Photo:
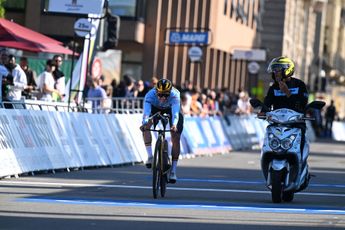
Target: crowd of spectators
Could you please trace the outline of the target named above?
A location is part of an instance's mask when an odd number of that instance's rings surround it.
[[[185,116],[205,116],[220,115],[230,113],[234,113],[239,115],[243,115],[252,113],[252,108],[249,103],[249,96],[247,92],[243,90],[239,90],[238,94],[231,93],[229,90],[225,89],[218,90],[205,88],[206,89],[201,89],[188,80],[181,86],[174,86],[181,92],[181,110]],[[115,103],[116,100],[143,99],[148,91],[157,84],[158,78],[154,77],[149,81],[137,80],[137,81],[132,77],[128,75],[124,75],[122,80],[118,83],[114,80],[108,85],[102,84],[104,81],[103,76],[99,77],[98,83],[106,93],[105,97],[103,93],[101,97],[90,97],[93,95],[86,93],[86,100],[90,101],[99,100],[105,101],[111,99],[112,103],[104,107],[104,109],[117,107],[120,105]],[[99,108],[93,107],[94,111],[100,111]],[[105,103],[98,103],[97,106],[99,106]],[[141,100],[140,106],[142,106],[142,102]]]
[[[45,67],[42,73],[38,74],[29,67],[27,57],[23,56],[19,58],[19,65],[17,62],[17,57],[9,53],[7,49],[2,49],[0,52],[1,57],[0,62],[0,75],[1,79],[0,96],[1,94],[0,102],[4,102],[4,108],[13,108],[12,104],[7,102],[21,101],[23,98],[28,99],[34,99],[51,102],[63,101],[65,94],[65,74],[60,70],[63,60],[62,55],[55,55],[52,59],[46,60]]]
[[[15,56],[8,53],[6,49],[0,50],[0,76],[2,80],[0,82],[0,102],[12,102],[23,98],[30,99],[35,99],[50,102],[64,101],[65,91],[65,74],[60,70],[63,60],[62,55],[56,55],[51,59],[47,60],[44,71],[37,76],[36,72],[29,68],[27,57],[21,57],[18,64]],[[181,111],[186,116],[199,116],[203,117],[207,116],[233,114],[242,115],[252,114],[253,110],[249,102],[250,98],[249,93],[244,90],[239,89],[236,94],[231,92],[227,88],[219,89],[199,88],[191,82],[187,80],[182,86],[174,86],[181,92]],[[88,81],[84,94],[85,100],[92,103],[93,112],[97,113],[104,112],[111,112],[120,107],[124,107],[123,103],[114,103],[115,100],[127,101],[126,107],[129,101],[138,99],[139,103],[135,104],[136,107],[142,108],[143,104],[143,99],[148,91],[157,84],[158,78],[154,77],[149,81],[136,80],[129,75],[124,75],[121,81],[117,82],[115,79],[109,84],[105,84],[105,80],[103,74],[101,76]],[[322,111],[314,111],[312,115],[317,118],[312,123],[317,136],[321,137],[323,136],[330,137],[333,123],[337,115],[333,100],[330,105]],[[8,108],[12,108],[11,103],[3,103],[3,107]]]

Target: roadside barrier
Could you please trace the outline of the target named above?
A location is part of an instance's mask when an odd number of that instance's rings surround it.
[[[59,111],[20,109],[0,109],[0,177],[15,176],[25,173],[35,173],[36,171],[77,168],[126,164],[134,164],[146,160],[146,150],[139,127],[141,124],[142,114],[138,113],[130,114],[118,114],[112,113],[106,114],[74,113]],[[221,117],[217,116],[207,117],[185,117],[184,131],[181,136],[181,157],[187,158],[204,154],[226,153],[232,150],[236,150],[257,148],[261,145],[267,123],[254,117],[256,115],[244,116],[229,115]],[[344,124],[335,122],[333,128],[339,133],[338,138],[344,138]],[[170,134],[167,133],[168,144],[171,151]],[[312,128],[308,135],[313,136]],[[153,146],[156,138],[153,134]]]

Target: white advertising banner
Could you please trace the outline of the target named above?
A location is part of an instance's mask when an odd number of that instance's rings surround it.
[[[125,119],[127,120],[127,124],[128,130],[129,130],[132,137],[133,142],[137,150],[138,156],[141,160],[141,161],[145,161],[147,158],[147,152],[145,146],[144,140],[143,139],[142,132],[140,129],[140,127],[142,123],[142,114],[133,114],[133,119],[131,123],[129,119]],[[166,139],[169,140],[170,134],[171,133],[166,133]]]
[[[78,120],[83,130],[83,132],[91,145],[94,151],[93,157],[97,158],[100,162],[101,165],[110,165],[111,163],[108,154],[107,154],[102,142],[100,141],[101,137],[101,136],[105,134],[101,131],[100,131],[96,124],[93,124],[92,121],[95,117],[99,117],[101,116],[104,118],[102,114],[100,114],[78,113]]]
[[[119,155],[120,153],[122,163],[127,163],[134,162],[135,158],[133,157],[134,147],[131,143],[129,134],[124,130],[123,130],[119,120],[118,121],[117,115],[111,116],[105,116],[108,124],[111,127],[112,135],[114,139],[119,147]]]
[[[66,161],[66,166],[67,168],[74,167],[82,167],[83,165],[82,161],[83,162],[78,153],[78,149],[76,147],[74,139],[74,136],[68,135],[72,132],[69,131],[70,127],[68,125],[69,123],[65,115],[67,113],[61,113],[51,112],[49,115],[50,120],[50,124],[57,141],[61,147],[61,155],[63,155]]]
[[[49,0],[48,11],[51,12],[67,13],[72,14],[101,14],[103,8],[104,2],[104,0]]]
[[[14,150],[19,147],[19,143],[18,137],[14,132],[12,123],[10,120],[10,115],[6,110],[0,109],[0,177],[18,174],[22,173],[21,169],[15,155]]]
[[[130,158],[132,162],[139,162],[143,161],[142,157],[139,153],[138,147],[139,149],[140,147],[141,146],[136,146],[137,142],[136,142],[139,137],[139,140],[142,139],[142,135],[139,129],[139,127],[141,123],[141,121],[137,119],[135,119],[134,115],[122,114],[117,114],[115,115],[118,120],[118,124],[126,137],[130,147],[132,147],[130,152],[126,153],[130,155]],[[145,150],[145,146],[142,146],[142,150]]]

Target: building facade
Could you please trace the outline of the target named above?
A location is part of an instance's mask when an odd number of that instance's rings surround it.
[[[260,8],[263,0],[185,0],[137,0],[123,1],[109,0],[109,6],[113,13],[119,15],[121,19],[120,34],[117,49],[122,50],[122,65],[121,70],[122,74],[130,74],[136,79],[150,80],[153,76],[166,77],[178,85],[182,85],[187,80],[202,88],[228,88],[233,92],[243,89],[250,90],[247,70],[248,60],[244,59],[233,59],[233,53],[236,48],[250,52],[252,49],[260,47],[260,40],[257,33],[258,23],[260,23]],[[14,0],[10,2],[18,2],[21,7],[15,8],[13,3],[7,8],[5,17],[36,31],[55,38],[67,44],[71,44],[74,39],[73,25],[77,15],[57,14],[45,11],[48,1],[40,0]],[[167,38],[168,30],[178,32],[195,33],[207,31],[210,42],[206,44],[193,43],[176,45],[170,44]],[[201,62],[192,62],[189,58],[188,53],[190,46],[199,46],[202,51]],[[82,41],[81,37],[74,40],[80,45]],[[101,50],[102,41],[98,45]]]

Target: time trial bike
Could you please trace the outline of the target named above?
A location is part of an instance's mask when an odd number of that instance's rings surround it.
[[[169,178],[168,178],[170,170],[171,164],[170,159],[168,155],[168,143],[165,136],[165,132],[170,132],[170,130],[166,128],[169,121],[169,114],[162,114],[159,112],[157,112],[148,119],[154,122],[154,128],[146,129],[144,130],[151,131],[159,133],[158,134],[157,140],[155,145],[153,158],[152,165],[152,170],[153,174],[152,181],[153,197],[156,199],[160,190],[161,197],[165,197],[167,183],[169,182]],[[162,127],[158,129],[157,125],[160,121]]]

